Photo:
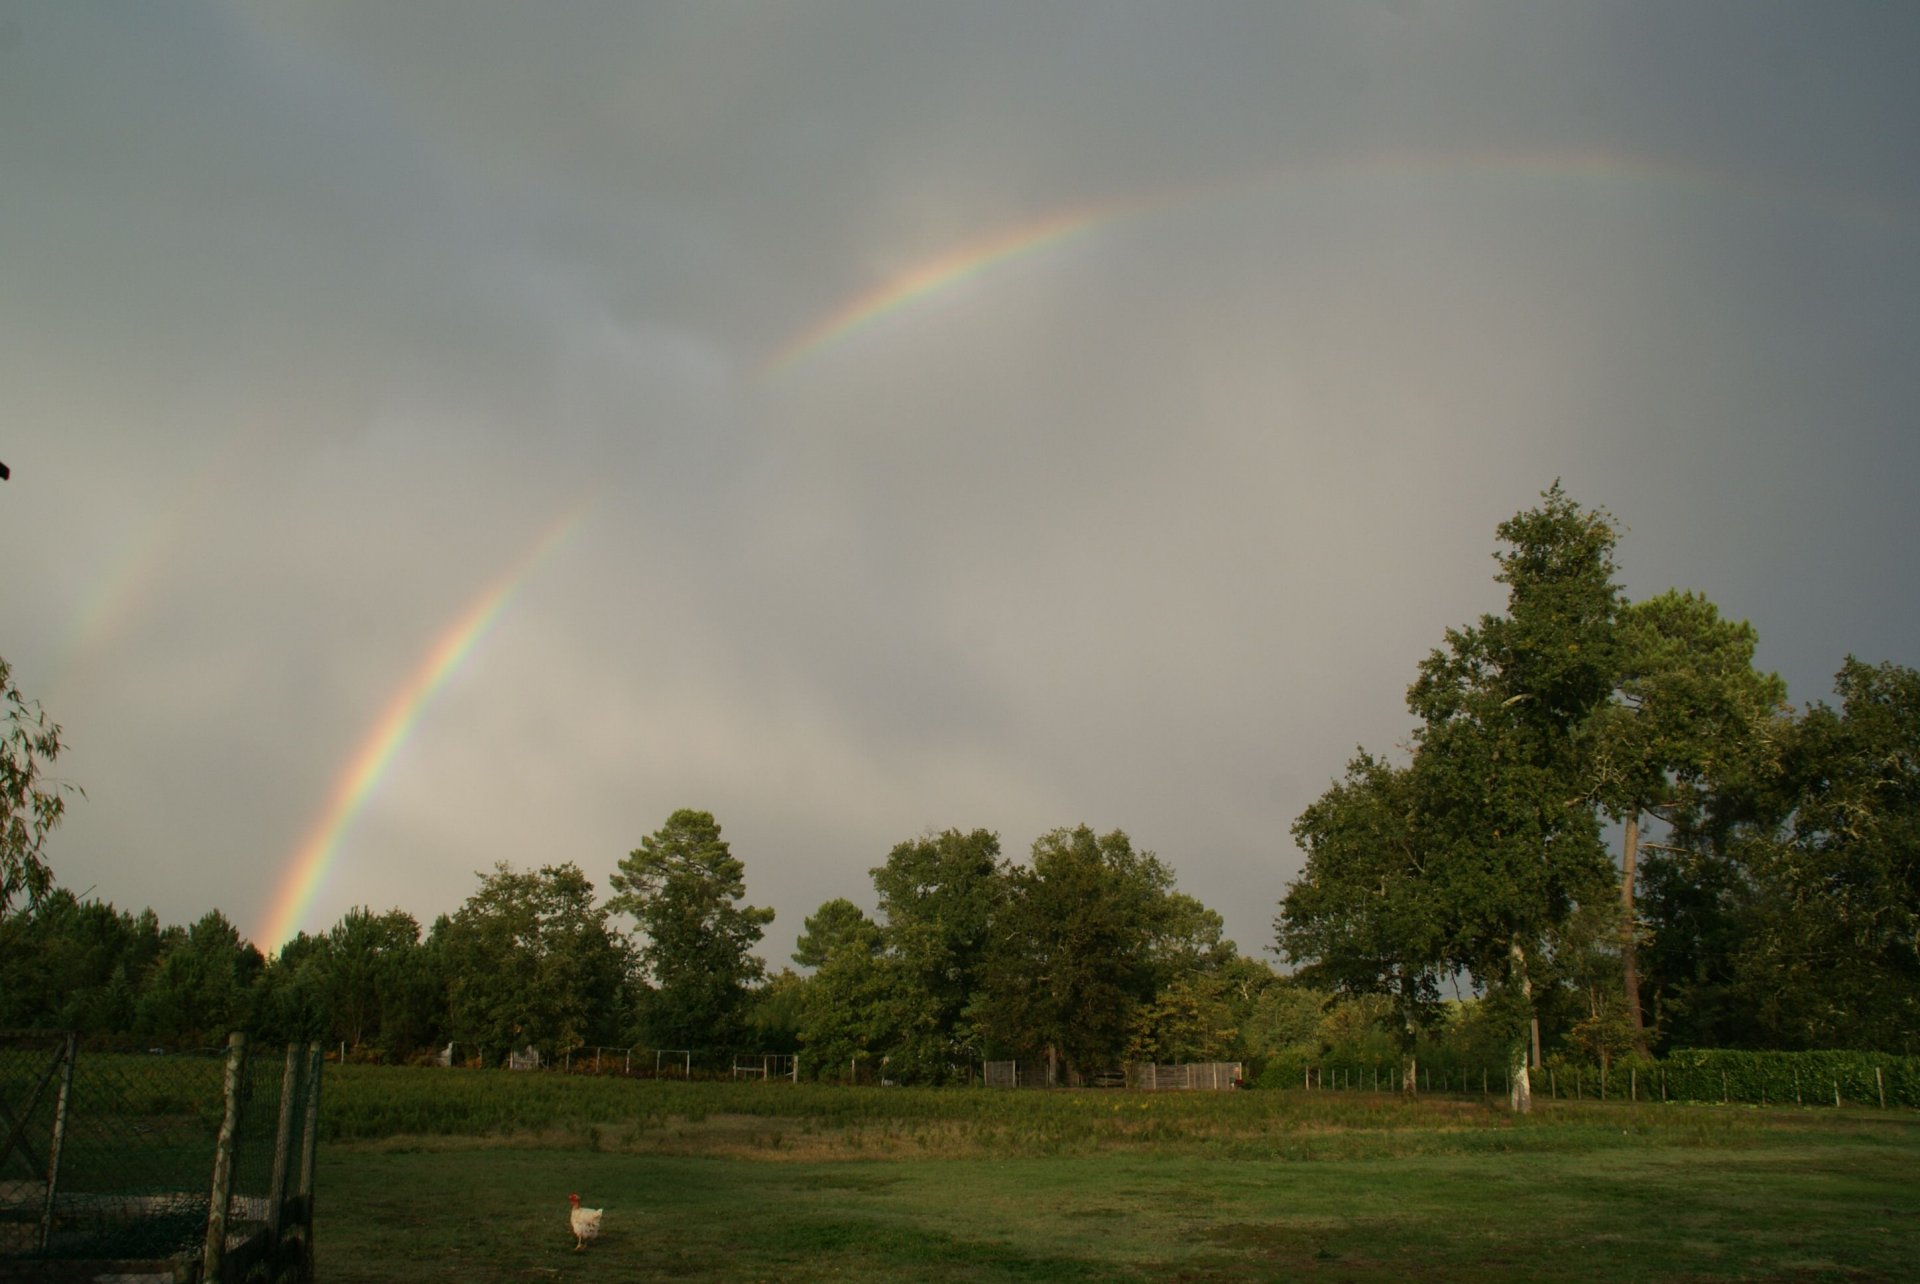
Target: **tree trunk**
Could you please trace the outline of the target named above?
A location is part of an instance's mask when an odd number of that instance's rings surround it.
[[[1527,1038],[1523,1035],[1516,1043],[1513,1050],[1513,1068],[1510,1087],[1510,1105],[1515,1113],[1528,1114],[1531,1110],[1531,1091],[1529,1075]],[[1510,940],[1510,960],[1515,981],[1524,1001],[1531,1025],[1533,998],[1525,953],[1517,936]]]
[[[1418,1023],[1416,1019],[1414,1001],[1410,994],[1403,994],[1404,1001],[1402,1012],[1403,1027],[1402,1036],[1402,1049],[1404,1053],[1402,1091],[1407,1096],[1416,1096],[1418,1090],[1416,1049],[1418,1045]]]
[[[1634,1051],[1640,1057],[1649,1058],[1650,1050],[1645,1031],[1640,994],[1640,980],[1637,968],[1636,939],[1635,884],[1639,841],[1638,810],[1634,809],[1624,821],[1621,894],[1622,910],[1621,943],[1624,977],[1624,990]]]

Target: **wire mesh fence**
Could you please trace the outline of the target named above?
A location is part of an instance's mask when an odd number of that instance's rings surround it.
[[[318,1048],[262,1049],[250,1056],[242,1039],[221,1051],[176,1056],[82,1052],[70,1036],[0,1033],[0,1279],[236,1280],[249,1273],[274,1281],[311,1278],[311,1183],[320,1059]]]
[[[1127,1087],[1146,1091],[1195,1090],[1219,1091],[1236,1089],[1244,1084],[1242,1063],[1237,1062],[1196,1062],[1171,1064],[1129,1063],[1124,1072]]]

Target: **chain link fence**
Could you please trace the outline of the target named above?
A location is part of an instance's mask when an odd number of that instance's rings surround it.
[[[238,1035],[225,1051],[175,1055],[96,1053],[79,1049],[71,1035],[0,1034],[0,1280],[239,1280],[302,1281],[311,1280],[312,1169],[317,1127],[319,1047],[249,1050]]]

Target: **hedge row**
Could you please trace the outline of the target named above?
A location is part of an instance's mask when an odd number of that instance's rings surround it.
[[[1759,1052],[1728,1050],[1679,1050],[1658,1061],[1641,1076],[1651,1090],[1657,1079],[1668,1099],[1684,1101],[1720,1101],[1766,1104],[1841,1104],[1920,1108],[1920,1058],[1847,1051]]]
[[[1647,1101],[1718,1102],[1751,1104],[1856,1105],[1920,1108],[1920,1058],[1848,1051],[1760,1052],[1734,1050],[1677,1050],[1663,1059],[1617,1063],[1604,1073],[1599,1066],[1551,1058],[1547,1068],[1533,1073],[1536,1096],[1625,1098],[1631,1095]],[[1261,1088],[1393,1090],[1400,1084],[1399,1064],[1333,1057],[1312,1061],[1278,1057],[1264,1066],[1255,1083]],[[1507,1093],[1509,1068],[1498,1065],[1477,1070],[1451,1065],[1432,1067],[1421,1064],[1421,1090]]]

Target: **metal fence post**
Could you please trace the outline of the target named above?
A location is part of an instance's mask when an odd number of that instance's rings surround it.
[[[241,1078],[245,1057],[246,1036],[241,1031],[230,1034],[224,1077],[224,1110],[223,1121],[218,1134],[202,1260],[202,1280],[212,1282],[221,1280],[225,1246],[228,1204],[231,1193],[233,1159],[238,1121]]]

